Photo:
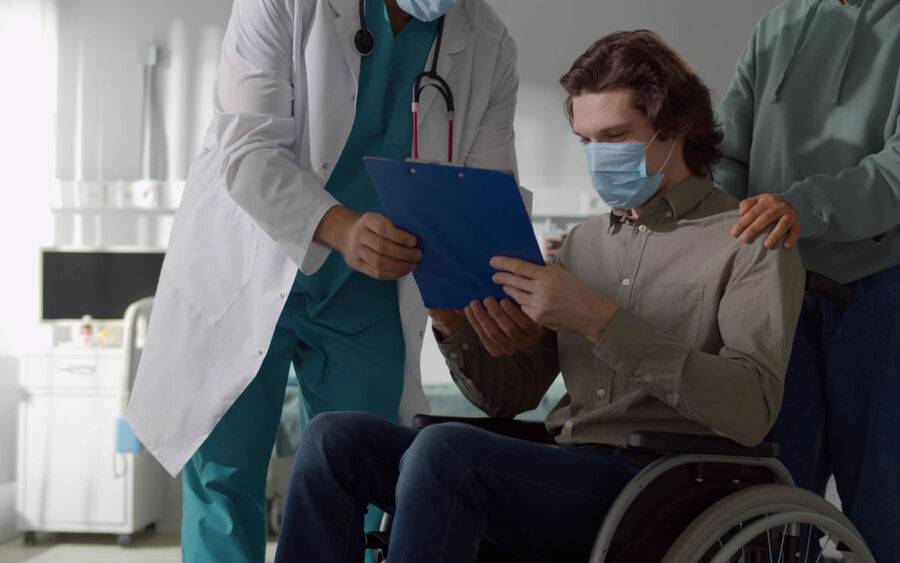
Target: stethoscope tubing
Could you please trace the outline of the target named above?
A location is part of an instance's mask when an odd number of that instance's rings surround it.
[[[444,100],[447,114],[448,128],[448,162],[453,162],[454,115],[455,107],[452,90],[446,80],[438,74],[437,69],[443,35],[445,16],[441,16],[438,22],[433,54],[430,69],[422,72],[416,76],[413,86],[412,117],[412,155],[415,160],[419,158],[418,142],[419,138],[418,126],[419,122],[419,103],[422,92],[429,86],[435,89]],[[375,37],[368,28],[365,19],[365,0],[359,0],[359,10],[360,28],[354,37],[354,45],[361,58],[370,55],[374,50]]]

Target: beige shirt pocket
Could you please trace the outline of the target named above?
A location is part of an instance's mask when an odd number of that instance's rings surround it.
[[[691,345],[696,343],[699,333],[703,306],[704,284],[651,283],[639,288],[632,300],[636,305],[632,312],[658,330]]]

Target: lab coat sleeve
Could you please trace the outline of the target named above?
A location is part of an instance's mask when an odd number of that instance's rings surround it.
[[[509,171],[517,174],[517,165],[515,149],[514,121],[519,82],[516,66],[517,54],[515,43],[509,33],[505,31],[500,44],[496,69],[494,73],[489,105],[481,121],[474,141],[465,161],[465,166]]]
[[[298,165],[292,151],[297,138],[293,113],[293,28],[304,24],[294,20],[293,7],[285,0],[235,0],[231,17],[224,39],[214,94],[216,140],[221,156],[221,172],[227,192],[258,226],[280,245],[303,273],[312,274],[320,267],[331,251],[312,239],[324,214],[338,203],[325,189],[321,179]]]
[[[723,156],[716,166],[714,172],[714,181],[721,189],[740,200],[748,198],[748,184],[750,151],[753,139],[753,123],[755,107],[754,96],[754,85],[756,69],[756,56],[757,31],[755,28],[749,42],[737,63],[735,75],[720,104],[718,115],[724,136],[722,146]]]
[[[801,238],[840,242],[856,241],[886,233],[900,225],[900,113],[890,125],[891,132],[882,151],[863,158],[858,166],[843,170],[834,175],[814,175],[794,184],[782,196],[796,209],[801,221]]]

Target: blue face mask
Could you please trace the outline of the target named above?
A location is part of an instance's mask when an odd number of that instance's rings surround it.
[[[404,11],[421,21],[430,22],[435,20],[444,15],[459,2],[457,0],[397,0],[398,6]]]
[[[666,168],[675,146],[674,142],[659,172],[651,176],[646,175],[646,148],[657,138],[658,132],[646,145],[639,143],[590,143],[585,146],[590,172],[596,191],[606,204],[615,209],[633,209],[638,208],[649,200],[658,191],[664,176],[662,171]]]

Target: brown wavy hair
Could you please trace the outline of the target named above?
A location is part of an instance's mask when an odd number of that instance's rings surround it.
[[[709,89],[685,60],[661,37],[647,29],[613,33],[600,39],[575,61],[569,71],[559,80],[568,95],[565,102],[565,112],[571,123],[573,118],[572,97],[621,88],[632,90],[635,107],[665,139],[684,133],[683,155],[687,166],[693,175],[704,176],[711,175],[713,165],[722,157],[721,146],[723,135],[714,115]]]

